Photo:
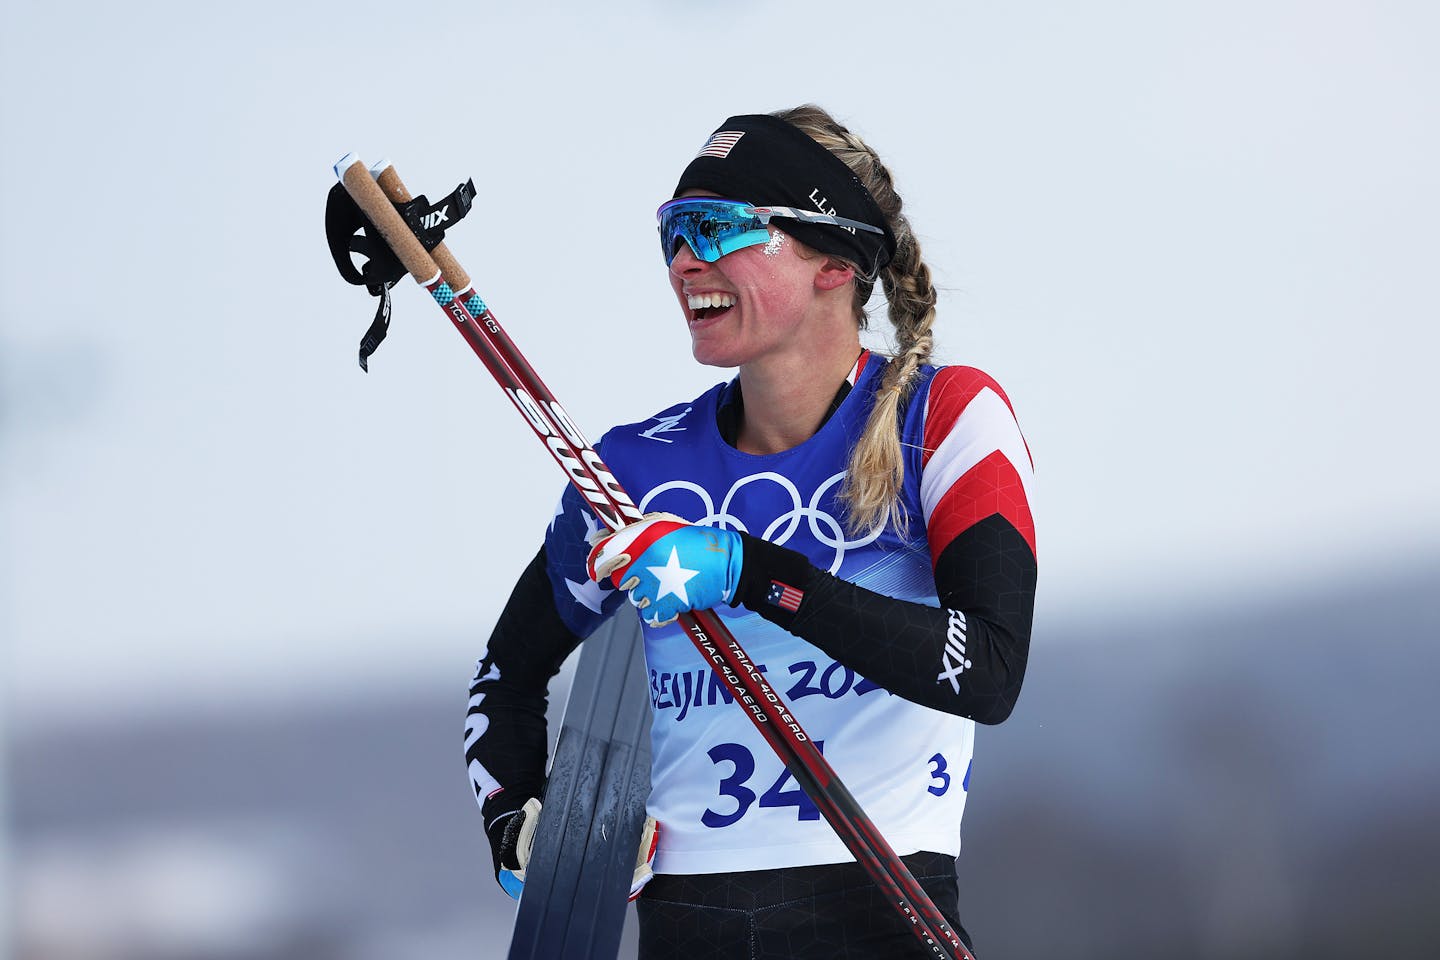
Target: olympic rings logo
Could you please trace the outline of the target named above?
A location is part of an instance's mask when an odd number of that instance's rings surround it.
[[[836,551],[828,572],[838,574],[847,551],[866,546],[876,540],[886,527],[883,521],[858,540],[846,540],[841,521],[820,507],[821,499],[845,477],[843,470],[824,480],[806,502],[797,487],[788,477],[774,472],[757,473],[736,480],[717,509],[708,490],[696,483],[682,480],[666,481],[647,492],[639,503],[640,512],[647,512],[652,501],[661,494],[674,490],[692,492],[700,502],[704,515],[691,520],[695,524],[726,528],[746,533],[753,533],[740,518],[731,512],[732,504],[741,488],[754,483],[767,482],[775,484],[789,496],[792,508],[780,514],[756,535],[778,545],[785,545],[794,537],[802,522],[806,523],[810,535],[820,544]]]

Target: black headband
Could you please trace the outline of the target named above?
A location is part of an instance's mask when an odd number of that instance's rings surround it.
[[[818,252],[849,259],[871,278],[893,257],[897,239],[873,197],[845,163],[794,125],[772,115],[731,116],[716,130],[683,172],[672,196],[691,190],[703,190],[758,205],[788,206],[855,220],[884,229],[883,236],[836,225],[807,223],[787,218],[773,224]]]

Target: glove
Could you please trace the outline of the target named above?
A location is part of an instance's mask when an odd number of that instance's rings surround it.
[[[628,899],[633,902],[639,895],[642,889],[654,875],[651,866],[657,848],[660,829],[659,823],[653,818],[647,815],[642,830],[635,870],[632,876],[632,883]]]
[[[497,818],[487,830],[495,860],[497,880],[506,893],[513,899],[519,900],[524,885],[526,872],[542,807],[540,799],[530,798],[520,809]],[[643,826],[628,899],[633,901],[653,875],[651,865],[658,845],[659,823],[652,817],[647,816]]]
[[[487,825],[486,832],[491,844],[497,880],[504,891],[513,899],[518,900],[524,884],[526,870],[533,846],[534,837],[542,806],[540,799],[530,797],[519,809],[499,815]]]
[[[739,586],[743,557],[742,541],[738,533],[718,528],[695,526],[674,515],[656,513],[606,536],[596,542],[587,559],[587,570],[594,581],[608,576],[617,587],[628,592],[630,601],[640,610],[641,617],[652,627],[672,622],[683,612],[709,609],[734,599]]]

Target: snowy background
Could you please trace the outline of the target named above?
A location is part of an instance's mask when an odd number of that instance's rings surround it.
[[[374,302],[336,277],[321,235],[324,196],[341,153],[392,159],[413,188],[438,195],[473,175],[480,201],[450,241],[487,301],[592,437],[728,376],[693,364],[654,241],[652,213],[703,138],[728,115],[818,101],[866,137],[892,166],[942,293],[937,356],[986,368],[1008,388],[1037,461],[1041,575],[1032,676],[1014,720],[981,736],[961,869],[968,923],[990,955],[1286,957],[1344,945],[1415,957],[1437,931],[1440,774],[1429,680],[1440,667],[1440,451],[1434,439],[1440,237],[1439,8],[1422,2],[892,4],[697,3],[101,5],[11,1],[0,44],[0,620],[5,766],[0,784],[0,942],[22,958],[502,957],[506,921],[458,754],[471,660],[554,507],[560,479],[473,356],[419,291],[398,287],[391,335],[362,375],[354,356]]]

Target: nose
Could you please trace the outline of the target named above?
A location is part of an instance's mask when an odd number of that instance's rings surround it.
[[[670,273],[677,277],[692,276],[705,268],[706,264],[697,257],[687,241],[682,240],[679,245],[669,266]]]

